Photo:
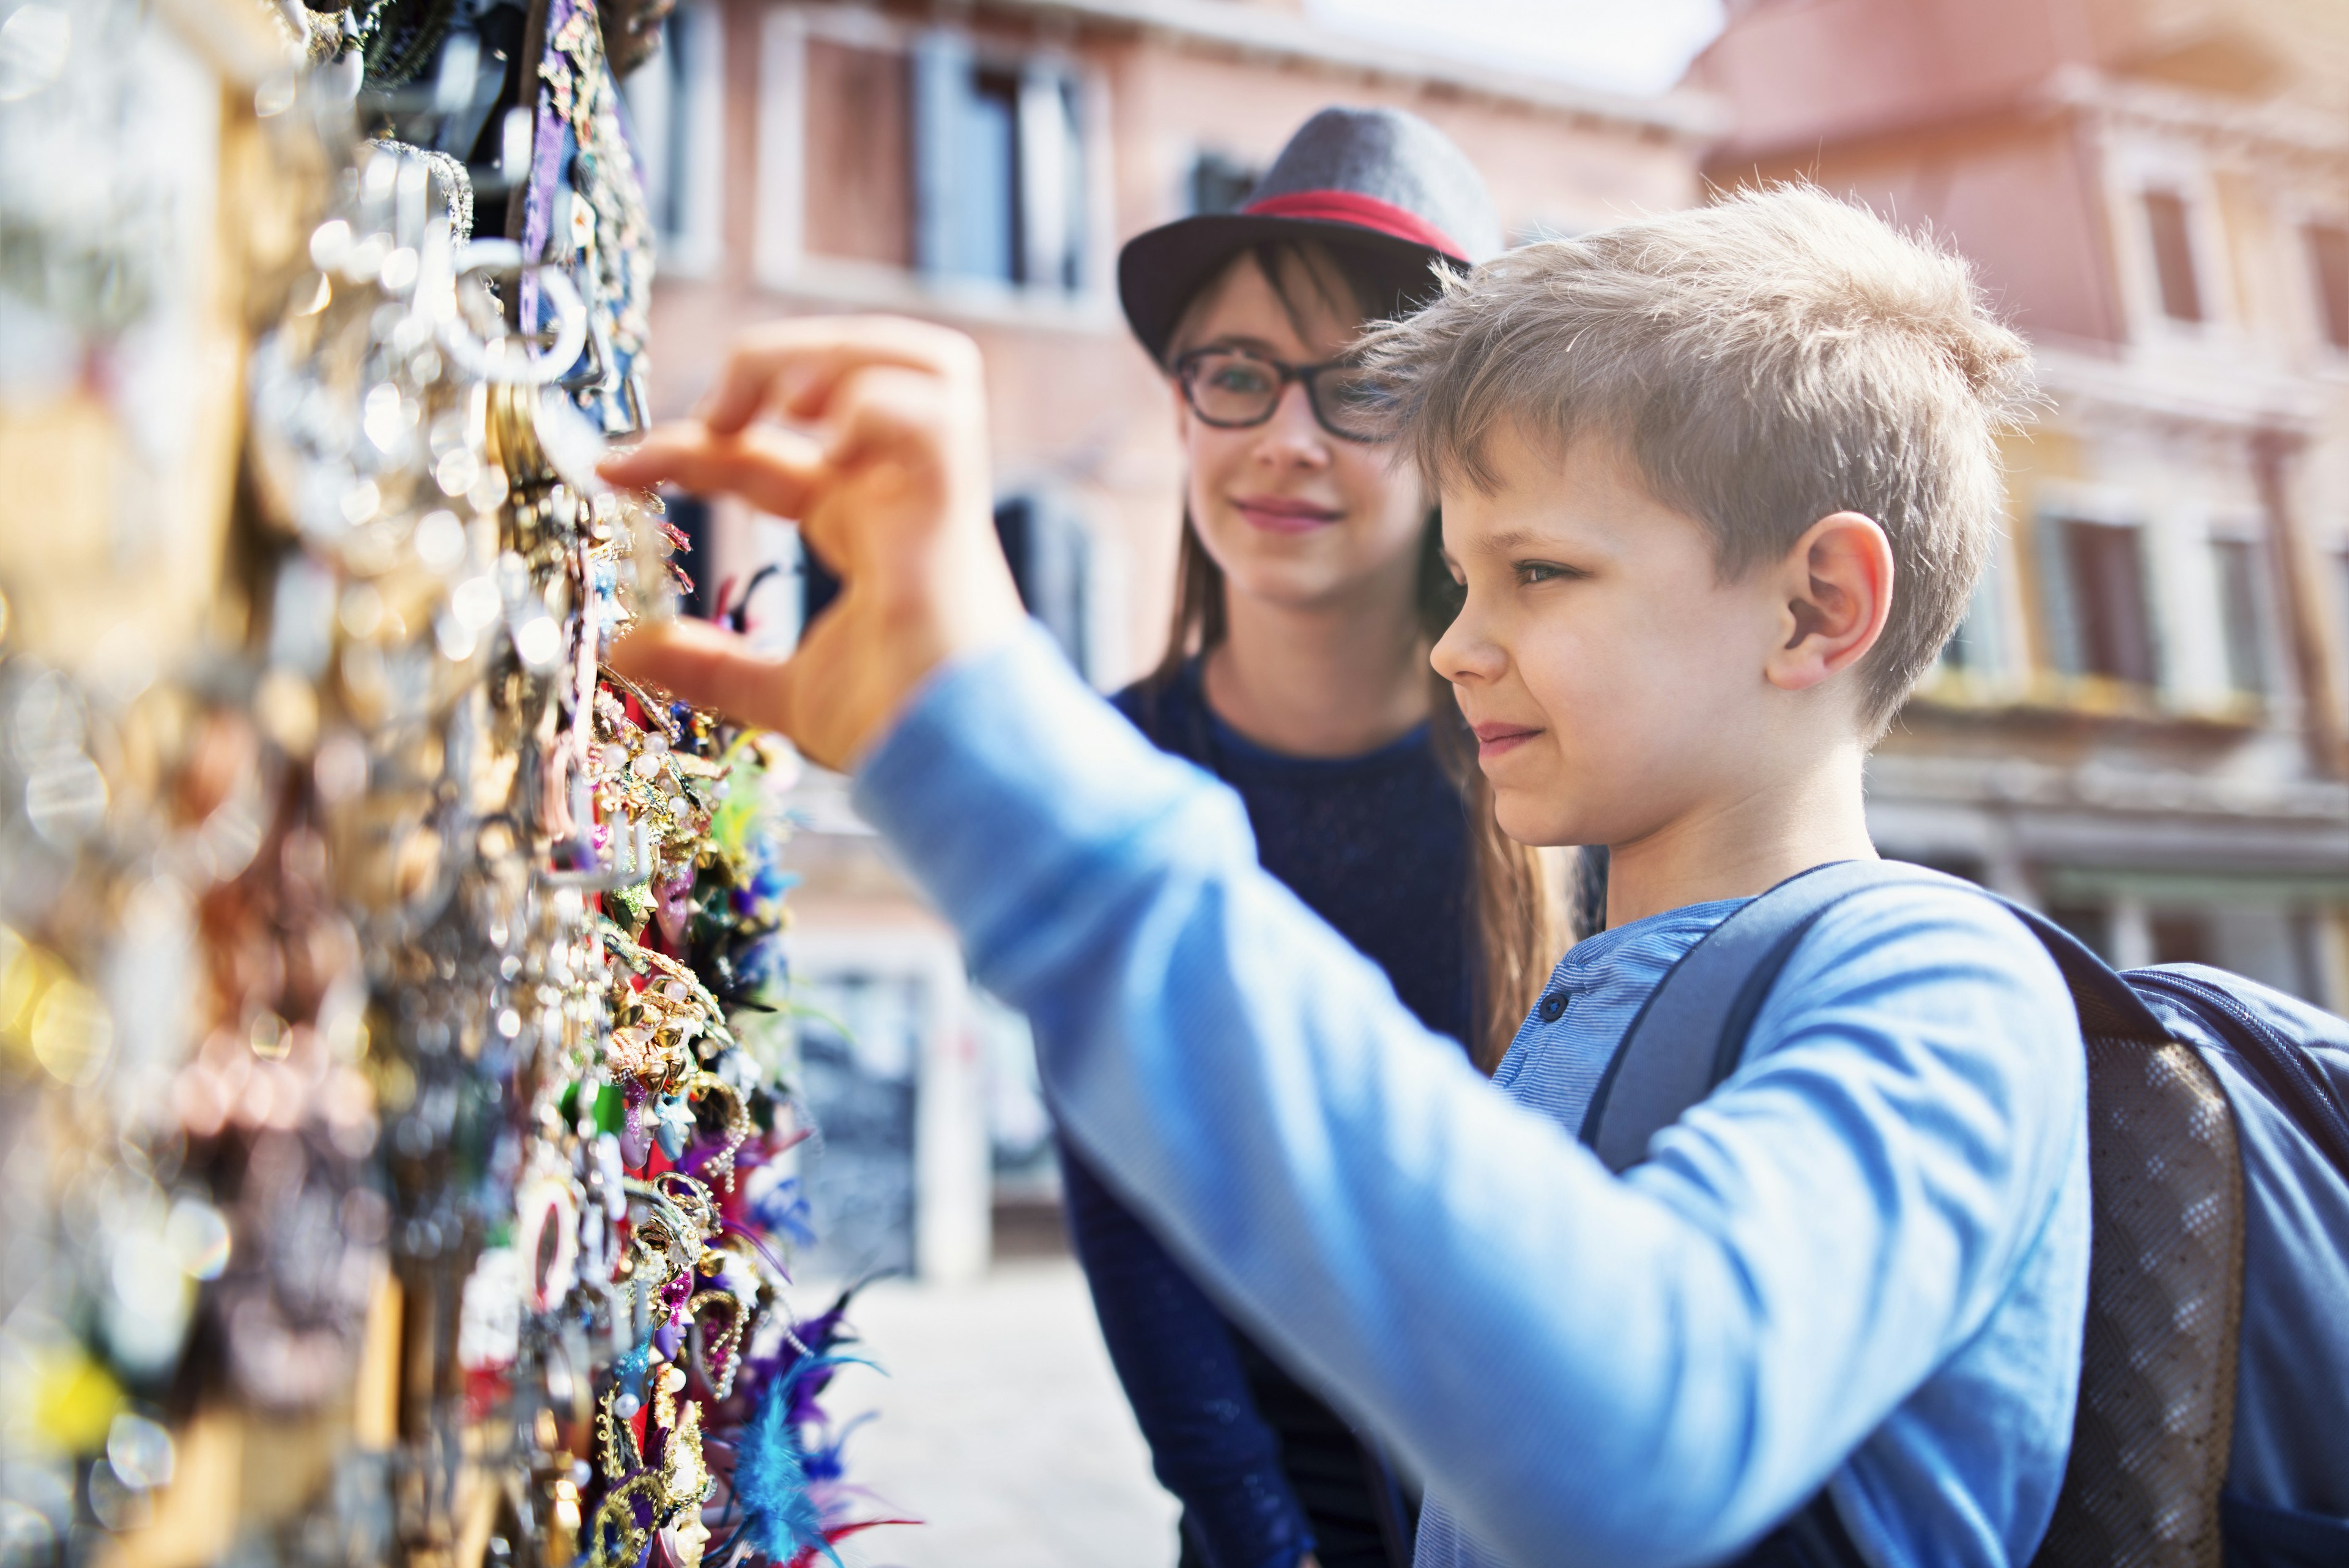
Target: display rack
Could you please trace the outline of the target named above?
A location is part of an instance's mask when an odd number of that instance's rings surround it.
[[[241,0],[26,0],[0,22],[0,1542],[9,1563],[619,1567],[813,1562],[886,1513],[847,1485],[820,1396],[848,1340],[841,1302],[795,1303],[785,1264],[801,1221],[781,850],[790,749],[623,680],[605,661],[629,627],[670,613],[680,568],[657,499],[606,487],[594,471],[605,441],[642,423],[652,252],[606,46],[638,55],[658,33],[657,5],[600,19],[593,0],[378,0],[323,11]]]

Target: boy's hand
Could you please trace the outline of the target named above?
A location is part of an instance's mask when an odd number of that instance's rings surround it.
[[[939,663],[1002,641],[1020,625],[1024,611],[993,530],[979,355],[970,339],[941,327],[878,317],[804,319],[756,329],[739,338],[698,417],[657,428],[636,450],[606,459],[600,472],[613,483],[640,488],[667,483],[696,493],[737,494],[762,512],[800,522],[803,541],[843,581],[843,589],[787,659],[753,653],[739,636],[690,620],[645,628],[614,649],[614,667],[691,701],[785,733],[812,761],[843,770],[883,733],[916,685]],[[814,432],[759,421],[768,412]]]

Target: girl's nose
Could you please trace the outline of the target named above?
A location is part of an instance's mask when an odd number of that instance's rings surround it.
[[[1256,450],[1259,460],[1286,466],[1324,467],[1330,462],[1330,439],[1314,416],[1307,389],[1300,383],[1293,382],[1284,388],[1273,413],[1264,427]]]

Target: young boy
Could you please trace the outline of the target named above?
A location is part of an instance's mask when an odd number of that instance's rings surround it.
[[[2065,987],[2037,940],[1990,901],[1952,888],[1883,888],[1838,904],[1805,936],[1754,1025],[1757,1059],[1652,1144],[1647,1162],[1613,1177],[1572,1136],[1630,1020],[1672,961],[1744,899],[1815,864],[1868,856],[1862,759],[1961,613],[2002,508],[1993,439],[2023,380],[2022,344],[1984,315],[1964,267],[1814,192],[1786,189],[1508,254],[1378,341],[1400,392],[1399,449],[1441,487],[1446,552],[1466,603],[1433,656],[1475,729],[1504,827],[1524,841],[1610,845],[1609,930],[1568,954],[1490,1085],[1418,1026],[1374,971],[1260,871],[1237,803],[1125,729],[1025,624],[990,530],[978,361],[966,340],[905,322],[793,322],[742,344],[701,415],[608,466],[615,481],[734,490],[803,527],[848,587],[788,663],[761,660],[706,627],[664,628],[625,647],[623,668],[791,734],[817,760],[855,770],[858,801],[963,934],[978,977],[1030,1013],[1048,1092],[1069,1136],[1240,1316],[1400,1449],[1428,1483],[1423,1568],[1475,1563],[2023,1563],[2048,1523],[2070,1442],[2088,1262],[2083,1050]]]

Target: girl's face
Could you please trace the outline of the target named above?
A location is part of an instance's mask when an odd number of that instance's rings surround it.
[[[1173,383],[1180,434],[1187,455],[1189,514],[1207,555],[1222,568],[1229,595],[1299,608],[1336,607],[1350,600],[1410,599],[1428,506],[1417,472],[1390,464],[1391,446],[1337,438],[1317,421],[1304,384],[1291,382],[1266,423],[1244,429],[1217,428],[1200,419]],[[1348,294],[1334,267],[1300,261],[1284,265],[1287,307],[1251,253],[1245,253],[1200,293],[1175,339],[1178,351],[1230,346],[1292,365],[1320,363],[1341,354],[1360,327],[1353,312],[1334,303]]]

